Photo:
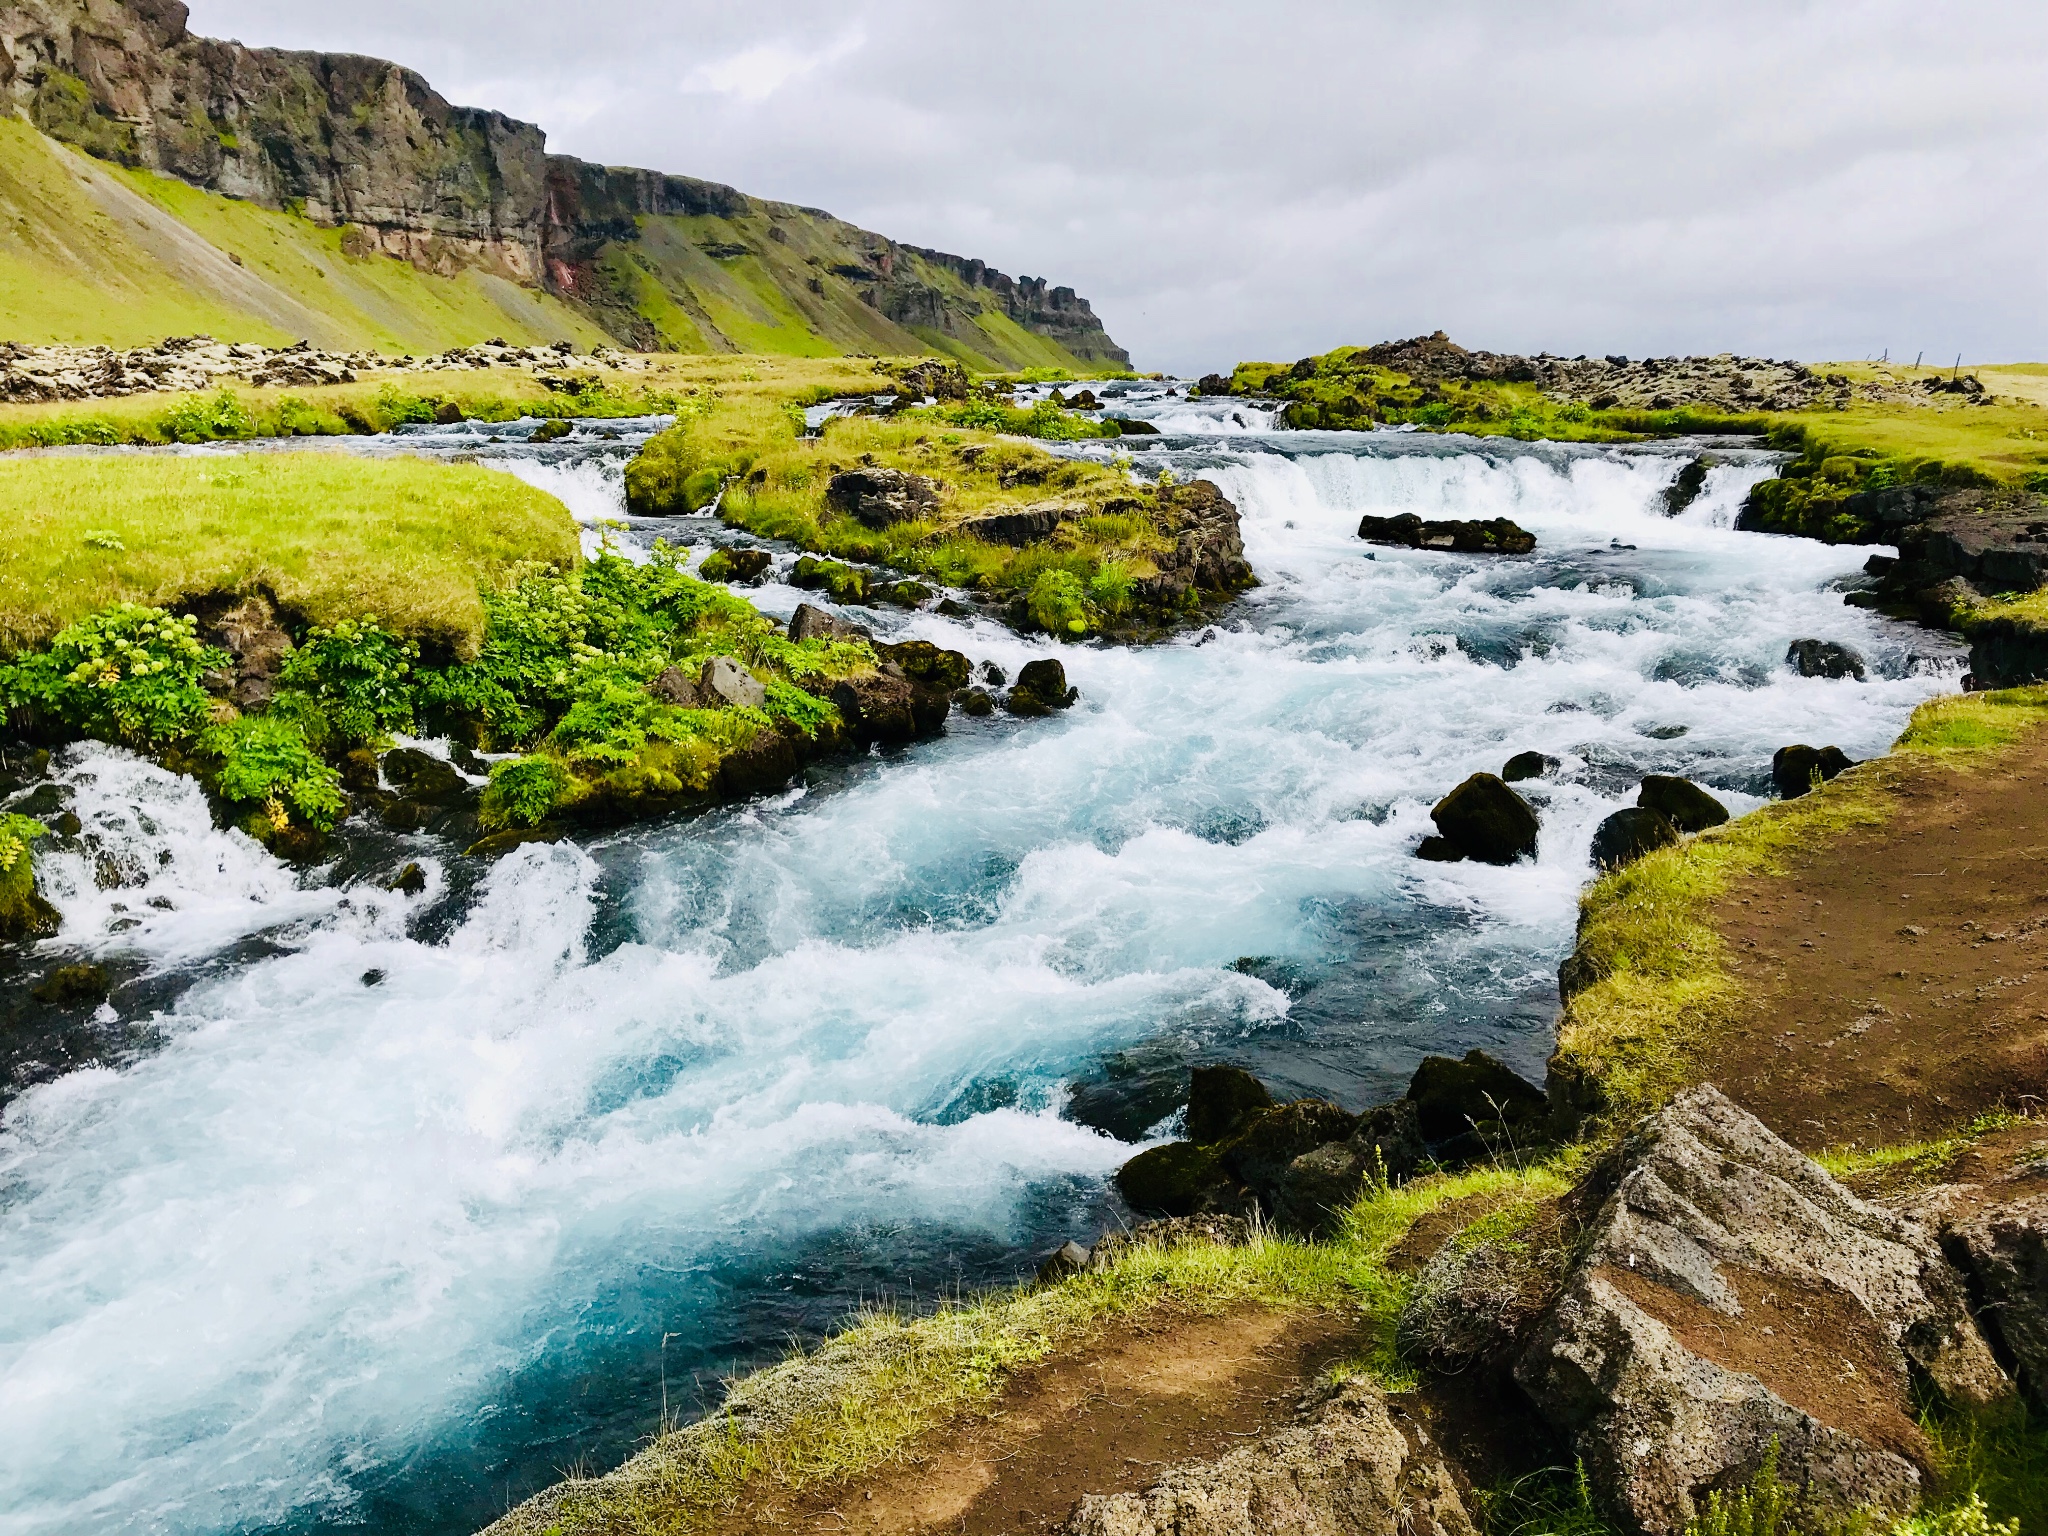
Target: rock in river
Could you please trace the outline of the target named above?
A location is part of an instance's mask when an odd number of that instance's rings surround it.
[[[1507,761],[1500,776],[1504,782],[1513,783],[1531,779],[1540,779],[1557,770],[1560,765],[1560,759],[1532,750],[1516,754]]]
[[[1539,825],[1533,807],[1497,776],[1481,772],[1468,778],[1433,808],[1432,815],[1442,837],[1459,856],[1503,866],[1536,854]]]
[[[1508,519],[1426,521],[1412,513],[1391,517],[1365,516],[1359,525],[1358,536],[1368,542],[1399,547],[1445,550],[1461,553],[1526,554],[1536,549],[1535,537]]]
[[[1593,863],[1601,870],[1619,869],[1660,848],[1675,844],[1681,839],[1678,829],[1660,812],[1640,806],[1625,808],[1605,818],[1596,830],[1591,849]]]
[[[1855,764],[1838,747],[1832,746],[1816,749],[1803,744],[1781,748],[1774,754],[1772,766],[1773,780],[1782,798],[1789,799],[1805,794],[1811,788],[1816,777],[1823,782],[1831,780]]]
[[[1727,822],[1730,814],[1721,802],[1685,778],[1663,775],[1645,775],[1639,790],[1638,806],[1661,814],[1681,833],[1696,833]]]
[[[1854,650],[1838,643],[1808,638],[1793,641],[1788,648],[1786,659],[1788,666],[1802,677],[1819,677],[1837,680],[1847,678],[1863,681],[1866,677],[1866,666],[1862,657]]]

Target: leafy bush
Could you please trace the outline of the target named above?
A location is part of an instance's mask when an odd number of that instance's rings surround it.
[[[386,426],[430,423],[434,420],[436,402],[400,389],[396,384],[387,382],[379,390],[376,397],[376,409]]]
[[[0,813],[0,905],[16,903],[33,893],[33,872],[30,846],[35,839],[48,835],[48,828],[42,822],[20,814]]]
[[[1123,613],[1128,608],[1134,587],[1134,578],[1128,564],[1120,560],[1105,560],[1088,582],[1088,598],[1099,608],[1112,615]]]
[[[175,617],[161,608],[121,603],[61,630],[48,649],[11,664],[0,664],[0,695],[11,709],[26,706],[82,735],[140,745],[187,739],[207,721],[211,702],[201,682],[207,672],[229,665],[228,655],[197,640],[195,617]]]
[[[1081,580],[1071,572],[1063,569],[1053,569],[1040,572],[1025,601],[1031,619],[1049,632],[1056,634],[1085,634],[1089,626]]]
[[[480,818],[485,826],[497,830],[535,827],[544,822],[560,803],[569,784],[569,774],[558,762],[544,756],[530,756],[495,765],[480,803]]]
[[[231,389],[223,389],[213,397],[195,397],[178,403],[158,420],[158,430],[170,441],[190,443],[253,437],[258,434],[258,425]]]
[[[261,804],[268,807],[273,825],[287,820],[278,813],[287,808],[306,824],[322,831],[330,829],[346,807],[338,773],[321,759],[296,721],[274,715],[238,718],[207,730],[200,745],[221,762],[214,783],[222,798],[238,804]]]
[[[279,678],[284,687],[316,702],[332,735],[348,745],[366,742],[396,730],[410,730],[414,725],[417,647],[379,626],[375,614],[308,631],[300,646],[285,659]]]

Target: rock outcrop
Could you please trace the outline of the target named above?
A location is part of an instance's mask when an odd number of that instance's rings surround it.
[[[1368,542],[1395,547],[1441,550],[1463,553],[1524,554],[1536,549],[1536,538],[1509,519],[1469,520],[1425,520],[1414,514],[1402,514],[1390,517],[1366,515],[1359,524],[1358,537]]]
[[[1071,1536],[1470,1536],[1474,1528],[1444,1461],[1417,1420],[1364,1380],[1349,1380],[1305,1422],[1211,1460],[1167,1467],[1143,1492],[1085,1496],[1064,1529]]]
[[[1612,1189],[1594,1215],[1562,1295],[1514,1366],[1516,1379],[1554,1428],[1567,1436],[1617,1517],[1631,1530],[1663,1534],[1683,1529],[1709,1489],[1731,1489],[1752,1479],[1775,1443],[1782,1479],[1805,1492],[1818,1514],[1839,1518],[1864,1508],[1904,1511],[1918,1499],[1927,1449],[1911,1417],[1909,1387],[1916,1379],[1957,1406],[1982,1408],[2010,1397],[2010,1388],[1966,1308],[1963,1285],[1926,1231],[1850,1193],[1711,1086],[1689,1090],[1635,1131],[1601,1174]]]
[[[825,492],[826,509],[848,515],[867,527],[878,530],[932,516],[938,508],[940,487],[930,477],[892,469],[876,468],[845,471],[833,476]]]
[[[1772,764],[1773,780],[1782,798],[1789,799],[1805,794],[1811,788],[1816,777],[1822,782],[1830,781],[1855,764],[1838,748],[1833,745],[1818,749],[1802,744],[1779,748],[1774,754]]]

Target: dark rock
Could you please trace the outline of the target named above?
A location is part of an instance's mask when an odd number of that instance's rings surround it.
[[[433,806],[445,806],[459,801],[472,793],[472,787],[452,765],[442,759],[414,748],[394,748],[384,754],[381,763],[384,778],[407,799]]]
[[[1370,1381],[1355,1377],[1334,1390],[1309,1419],[1209,1461],[1175,1464],[1148,1475],[1144,1491],[1085,1495],[1063,1529],[1067,1536],[1440,1536],[1473,1536],[1474,1526],[1460,1499],[1457,1482],[1414,1413],[1392,1403]]]
[[[1431,835],[1423,837],[1414,855],[1422,861],[1452,863],[1465,861],[1465,854],[1444,837]]]
[[[1197,1066],[1190,1075],[1184,1131],[1189,1140],[1201,1145],[1223,1141],[1240,1130],[1253,1115],[1275,1107],[1269,1091],[1249,1071],[1230,1065]]]
[[[833,685],[830,698],[858,742],[902,743],[932,734],[941,729],[951,706],[947,692],[914,684],[900,669],[888,665],[876,672],[842,679]]]
[[[461,406],[453,401],[442,401],[434,408],[433,419],[437,425],[457,425],[467,419],[466,415]]]
[[[1046,538],[1063,522],[1086,515],[1086,507],[1078,504],[1046,503],[1008,512],[993,514],[963,521],[956,530],[989,543],[1022,547]]]
[[[1820,677],[1837,680],[1852,677],[1859,681],[1866,680],[1866,666],[1861,656],[1852,649],[1837,643],[1813,639],[1802,639],[1791,642],[1786,657],[1787,664],[1801,677]]]
[[[574,427],[569,421],[558,418],[552,418],[543,422],[532,432],[529,441],[538,444],[549,444],[568,437],[573,433]]]
[[[968,606],[950,597],[942,597],[935,607],[935,611],[943,616],[954,618],[972,618],[974,611]]]
[[[1133,596],[1143,604],[1172,607],[1187,602],[1193,593],[1233,594],[1258,584],[1244,555],[1239,511],[1213,482],[1199,478],[1159,488],[1155,494],[1154,525],[1174,541],[1171,550],[1152,555],[1157,572],[1134,583]]]
[[[995,703],[991,695],[978,687],[967,691],[961,702],[962,713],[968,716],[977,718],[991,716],[995,711]]]
[[[1500,776],[1504,782],[1510,783],[1542,778],[1553,772],[1561,765],[1559,759],[1532,750],[1516,754],[1507,761]]]
[[[912,681],[951,693],[967,686],[971,673],[971,661],[960,651],[941,649],[930,641],[913,640],[896,644],[876,646],[877,654],[883,661],[894,664]]]
[[[698,572],[699,578],[706,581],[750,584],[759,581],[772,566],[772,557],[768,551],[744,547],[714,550],[703,561]]]
[[[1635,1130],[1598,1176],[1612,1191],[1592,1217],[1562,1294],[1514,1365],[1515,1378],[1552,1427],[1569,1438],[1595,1489],[1628,1531],[1678,1532],[1699,1514],[1704,1490],[1736,1488],[1754,1477],[1775,1444],[1782,1483],[1803,1491],[1812,1517],[1822,1527],[1862,1510],[1903,1512],[1918,1503],[1923,1479],[1911,1457],[1927,1453],[1912,1424],[1911,1383],[1919,1378],[1955,1407],[1978,1410],[2010,1398],[2010,1389],[1969,1315],[1962,1285],[1923,1229],[1860,1200],[1710,1086],[1688,1090]]]
[[[1001,687],[1007,683],[1007,677],[1003,669],[993,662],[984,662],[980,669],[980,675],[983,681],[992,686]]]
[[[870,630],[808,603],[798,605],[788,624],[787,635],[793,643],[814,639],[872,641],[873,636]]]
[[[1835,746],[1817,749],[1804,745],[1793,745],[1778,750],[1774,755],[1772,765],[1773,779],[1782,799],[1796,798],[1810,790],[1816,774],[1822,783],[1831,780],[1855,764]]]
[[[1280,1179],[1273,1201],[1273,1219],[1285,1230],[1327,1237],[1341,1226],[1343,1216],[1367,1190],[1404,1182],[1419,1171],[1428,1157],[1414,1104],[1404,1099],[1366,1111],[1349,1139],[1328,1143],[1296,1156]]]
[[[1358,537],[1368,542],[1396,547],[1443,550],[1465,553],[1526,554],[1536,549],[1536,538],[1508,519],[1426,521],[1411,513],[1391,517],[1364,516],[1359,526]]]
[[[1488,863],[1503,865],[1536,855],[1539,826],[1535,812],[1523,798],[1493,774],[1479,773],[1468,778],[1433,808],[1432,815],[1441,835],[1466,857]]]
[[[667,667],[648,684],[648,694],[661,702],[680,708],[701,708],[708,707],[704,691],[699,688],[697,682],[675,665]]]
[[[748,744],[728,754],[719,764],[718,781],[720,792],[727,797],[738,799],[781,790],[801,769],[801,760],[795,744],[790,737],[777,730],[758,731]]]
[[[423,868],[418,862],[409,862],[386,885],[386,890],[416,897],[425,890],[428,881]]]
[[[914,609],[931,600],[936,594],[934,589],[922,583],[914,581],[901,581],[882,589],[880,595],[887,601],[896,606]]]
[[[1594,865],[1603,870],[1619,869],[1660,848],[1671,846],[1680,840],[1679,830],[1659,811],[1639,806],[1616,811],[1602,821],[1594,834],[1591,852]]]
[[[1226,1182],[1215,1151],[1184,1140],[1153,1148],[1122,1164],[1113,1181],[1131,1208],[1174,1216],[1192,1216]]]
[[[1444,1145],[1477,1132],[1496,1141],[1509,1140],[1522,1148],[1539,1138],[1549,1110],[1546,1094],[1483,1050],[1473,1049],[1460,1059],[1432,1055],[1423,1058],[1411,1080],[1406,1099],[1413,1105],[1417,1130],[1428,1144]]]
[[[1688,462],[1681,470],[1674,484],[1662,492],[1665,515],[1676,516],[1685,510],[1697,499],[1703,488],[1710,462],[1704,455]]]
[[[1107,420],[1115,422],[1122,436],[1159,435],[1159,428],[1149,421],[1123,417],[1108,417]]]
[[[1037,1269],[1035,1278],[1039,1284],[1051,1284],[1085,1271],[1089,1264],[1090,1250],[1069,1239],[1045,1259]]]
[[[496,859],[528,843],[539,842],[553,843],[562,840],[567,834],[560,826],[544,826],[528,829],[512,829],[486,835],[464,849],[465,856]]]
[[[344,787],[356,793],[377,791],[381,786],[377,756],[373,750],[365,747],[352,749],[344,755],[340,768],[341,779]]]
[[[1106,1065],[1103,1077],[1075,1082],[1070,1087],[1064,1113],[1067,1119],[1127,1142],[1141,1142],[1153,1128],[1187,1102],[1188,1073],[1182,1066],[1170,1061],[1144,1063],[1116,1057]]]
[[[1056,658],[1042,658],[1025,664],[1020,670],[1006,702],[1010,712],[1021,715],[1039,715],[1071,706],[1078,698],[1078,690],[1068,685],[1063,666]]]
[[[1726,807],[1713,796],[1683,777],[1646,774],[1639,789],[1638,806],[1660,813],[1681,833],[1696,833],[1727,822],[1730,818]]]
[[[2048,1195],[2036,1195],[1992,1206],[1943,1229],[1944,1246],[1971,1279],[1978,1298],[1977,1315],[2013,1365],[2034,1403],[2048,1406]]]
[[[1230,377],[1212,373],[1201,377],[1197,382],[1195,390],[1201,397],[1210,398],[1230,396],[1234,393]]]
[[[939,503],[939,485],[928,477],[897,470],[881,468],[862,468],[834,474],[828,485],[824,501],[828,509],[849,515],[869,528],[880,530],[900,523],[928,519],[936,513]]]
[[[1252,1114],[1237,1131],[1214,1148],[1223,1171],[1253,1191],[1269,1211],[1274,1207],[1282,1179],[1295,1159],[1328,1143],[1347,1139],[1357,1129],[1360,1118],[1325,1100],[1302,1099]]]
[[[109,973],[103,965],[91,963],[75,963],[60,966],[51,971],[31,994],[38,1001],[50,1006],[71,1007],[89,1004],[96,1005],[106,1000],[111,988]]]

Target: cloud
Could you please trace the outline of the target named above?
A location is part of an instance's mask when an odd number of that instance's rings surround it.
[[[1045,0],[1025,11],[918,0],[791,0],[772,8],[661,0],[579,13],[481,0],[360,0],[345,9],[296,0],[193,0],[195,30],[284,46],[339,48],[400,58],[450,96],[541,121],[561,151],[715,179],[763,196],[823,207],[890,236],[1075,286],[1143,364],[1193,371],[1441,328],[1474,346],[1651,353],[1724,350],[1821,359],[1879,353],[2048,358],[2048,92],[2048,7],[2010,0],[1930,7],[1921,0],[1735,0],[1683,8],[1645,0],[1278,1],[1262,7],[1187,6],[1178,0]]]

